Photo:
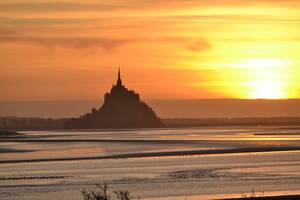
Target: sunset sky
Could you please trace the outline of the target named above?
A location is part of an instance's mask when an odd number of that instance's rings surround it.
[[[300,98],[300,1],[296,0],[140,0],[8,0],[0,0],[0,101],[78,100],[100,99],[116,80],[117,65],[121,66],[123,79],[128,88],[138,91],[144,99],[186,99],[211,98]]]

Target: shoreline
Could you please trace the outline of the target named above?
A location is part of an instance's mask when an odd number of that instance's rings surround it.
[[[73,130],[82,131],[101,131],[99,130],[108,131],[137,130],[142,130],[147,129],[151,130],[156,129],[161,130],[165,129],[190,128],[199,128],[214,127],[218,128],[225,127],[254,127],[258,126],[267,127],[273,126],[286,127],[300,127],[300,117],[295,116],[277,117],[238,117],[228,118],[224,117],[206,118],[161,118],[161,120],[164,125],[163,127],[139,127],[107,128],[95,128],[87,129],[89,128],[79,129],[65,128],[63,124],[68,120],[73,118],[51,118],[29,117],[10,117],[0,116],[0,123],[5,120],[13,120],[16,122],[12,125],[0,126],[0,130],[15,131],[75,131]],[[37,126],[31,122],[35,120],[39,120],[41,124]],[[27,121],[27,125],[22,125],[23,120]],[[51,120],[51,126],[47,123]]]

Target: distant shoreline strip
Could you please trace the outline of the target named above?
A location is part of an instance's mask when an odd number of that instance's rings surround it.
[[[67,158],[35,159],[13,160],[0,160],[0,164],[26,163],[42,162],[46,162],[69,161],[75,161],[94,160],[115,159],[138,158],[160,157],[183,156],[205,155],[220,154],[224,154],[247,153],[253,153],[274,152],[278,152],[283,151],[281,152],[292,151],[300,151],[300,146],[298,147],[266,147],[240,148],[224,149],[202,150],[197,150],[177,151],[155,152],[128,153],[122,154],[117,154],[102,156],[87,157]]]

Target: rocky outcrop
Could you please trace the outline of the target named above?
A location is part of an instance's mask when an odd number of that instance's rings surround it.
[[[117,83],[112,87],[110,92],[105,94],[104,98],[104,102],[101,108],[97,109],[92,109],[91,112],[84,115],[79,118],[75,118],[70,120],[66,122],[65,127],[68,128],[92,129],[97,128],[108,128],[112,129],[129,128],[148,128],[163,127],[162,123],[153,110],[145,103],[141,101],[139,95],[132,90],[128,90],[122,83],[122,82],[119,70]]]

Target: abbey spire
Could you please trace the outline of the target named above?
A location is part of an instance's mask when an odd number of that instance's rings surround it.
[[[121,78],[120,67],[118,67],[118,73],[117,86],[122,86],[122,82]]]

